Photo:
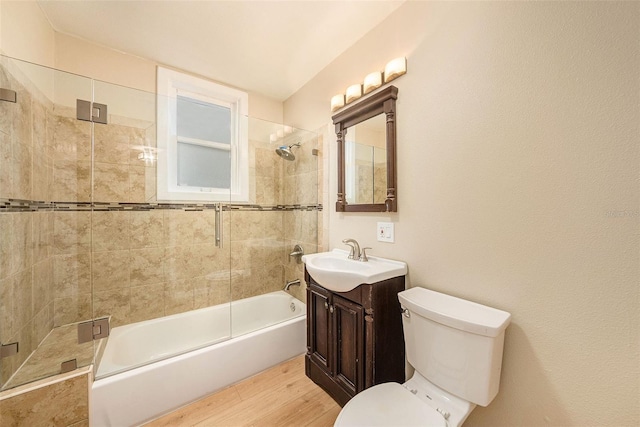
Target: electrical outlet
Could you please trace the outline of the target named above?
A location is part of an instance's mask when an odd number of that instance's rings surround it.
[[[383,242],[394,243],[394,224],[389,222],[377,222],[377,240]]]

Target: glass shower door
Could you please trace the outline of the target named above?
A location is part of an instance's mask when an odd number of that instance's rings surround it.
[[[175,117],[180,111],[175,98],[157,98],[156,94],[96,81],[94,85],[94,101],[108,106],[108,124],[93,123],[93,194],[92,231],[94,243],[92,249],[94,318],[109,318],[111,329],[110,334],[97,350],[97,379],[225,340],[230,336],[229,303],[229,245],[224,243],[228,225],[225,209],[230,197],[214,201],[196,201],[159,198],[158,185],[166,185],[168,177],[159,174],[159,162],[168,162],[167,154],[178,152],[179,136],[175,124],[167,127],[167,117]],[[209,153],[198,151],[194,157],[192,148],[201,149],[199,144],[190,144],[179,160],[183,161],[181,174],[174,174],[173,179],[197,185],[203,184],[198,165],[207,179]],[[170,115],[163,117],[162,110],[174,106]],[[196,122],[206,122],[206,117],[192,116]],[[173,148],[167,146],[167,140],[173,143]],[[178,167],[178,159],[174,159],[174,167]]]
[[[1,56],[0,61],[0,87],[15,92],[16,102],[0,101],[0,197],[3,207],[0,211],[1,248],[0,253],[0,339],[5,357],[0,359],[1,371],[0,388],[7,389],[91,364],[93,359],[93,342],[79,344],[77,338],[77,324],[91,318],[91,236],[90,232],[91,156],[91,126],[76,119],[76,99],[91,99],[91,81],[83,77]]]

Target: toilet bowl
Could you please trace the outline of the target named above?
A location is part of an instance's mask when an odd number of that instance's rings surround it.
[[[408,362],[416,369],[414,375],[406,383],[383,383],[364,390],[348,402],[341,411],[334,425],[338,427],[355,426],[412,426],[457,427],[463,423],[476,405],[487,406],[498,392],[505,330],[509,323],[511,315],[506,312],[422,288],[412,288],[397,294],[403,310],[403,329]]]
[[[374,386],[361,392],[349,401],[340,413],[334,425],[338,427],[343,426],[412,426],[447,427],[460,426],[472,411],[476,405],[452,395],[431,383],[416,371],[413,377],[402,385],[397,383],[386,383]]]

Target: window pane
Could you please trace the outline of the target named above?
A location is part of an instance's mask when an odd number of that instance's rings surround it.
[[[230,170],[231,164],[229,151],[193,144],[186,143],[178,141],[177,147],[178,151],[177,184],[180,186],[203,187],[208,188],[230,188]]]
[[[177,96],[177,132],[178,136],[229,144],[231,140],[230,123],[231,125],[231,113],[230,109],[225,107],[182,96]]]

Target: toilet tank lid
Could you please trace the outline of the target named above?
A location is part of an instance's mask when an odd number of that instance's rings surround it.
[[[414,287],[401,292],[398,295],[401,305],[409,310],[409,311],[436,322],[457,329],[489,337],[496,337],[509,325],[511,314],[507,312],[452,296],[444,294],[421,287]]]

